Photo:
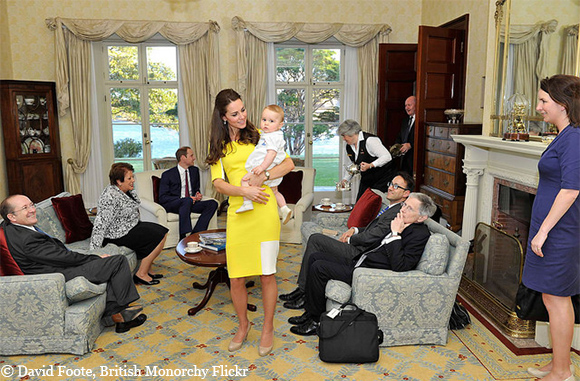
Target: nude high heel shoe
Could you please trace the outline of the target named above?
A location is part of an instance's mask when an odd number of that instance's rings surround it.
[[[243,342],[234,342],[232,338],[232,340],[229,344],[228,349],[229,352],[233,352],[239,350],[242,346],[247,337],[249,332],[251,328],[251,324],[248,323],[248,327],[245,335],[242,341]]]
[[[529,374],[533,376],[538,378],[542,378],[546,376],[551,372],[549,371],[542,371],[536,368],[530,367],[527,370]],[[570,365],[570,370],[572,374],[572,376],[562,381],[575,381],[574,372],[574,365]]]

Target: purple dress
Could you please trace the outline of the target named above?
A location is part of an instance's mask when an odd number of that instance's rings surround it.
[[[542,248],[544,257],[537,256],[531,249],[531,242],[551,208],[556,197],[561,189],[569,189],[580,190],[580,128],[576,128],[569,125],[557,136],[543,153],[538,164],[539,174],[539,182],[535,199],[533,204],[529,236],[522,281],[528,288],[544,293],[559,296],[569,296],[580,294],[580,197],[578,197],[568,210],[551,230]]]

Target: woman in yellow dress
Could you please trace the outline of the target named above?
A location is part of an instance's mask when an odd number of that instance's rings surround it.
[[[295,167],[289,156],[282,163],[259,175],[250,175],[248,187],[241,187],[241,178],[246,175],[245,162],[259,140],[259,132],[255,126],[247,120],[247,112],[239,94],[231,89],[224,89],[217,95],[211,123],[209,153],[206,162],[211,165],[211,179],[217,191],[229,197],[229,204],[226,227],[227,232],[226,247],[227,265],[231,286],[230,290],[233,304],[239,321],[238,331],[229,344],[228,351],[235,351],[240,349],[247,336],[251,326],[247,316],[247,296],[245,277],[258,275],[261,277],[264,320],[258,351],[261,357],[272,351],[274,331],[273,320],[277,297],[276,264],[279,249],[280,223],[276,201],[270,188],[262,184],[266,180],[282,177]],[[254,211],[238,214],[234,212],[241,206],[244,197],[254,202]]]

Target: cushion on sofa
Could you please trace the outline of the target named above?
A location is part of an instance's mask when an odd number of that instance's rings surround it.
[[[447,267],[450,247],[448,238],[442,234],[436,233],[431,235],[425,247],[423,254],[417,267],[417,269],[431,275],[440,275],[444,273]]]
[[[356,203],[350,214],[347,224],[348,228],[355,227],[365,227],[376,217],[380,210],[382,202],[382,198],[368,187]]]
[[[70,303],[75,303],[79,301],[91,298],[98,295],[102,294],[106,291],[107,283],[98,284],[94,284],[88,281],[84,276],[78,276],[70,280],[65,283],[65,290],[67,298]]]
[[[52,199],[52,203],[59,220],[61,223],[65,231],[65,243],[70,243],[87,239],[91,236],[93,225],[90,221],[86,210],[85,209],[81,194],[77,194],[69,197],[56,197]]]
[[[295,204],[299,201],[302,196],[302,189],[303,171],[291,171],[284,176],[282,181],[278,187],[278,191],[283,195],[288,205],[289,204]]]
[[[152,183],[153,197],[153,201],[158,204],[159,204],[159,194],[160,180],[162,180],[158,177],[153,175],[154,176],[151,176]]]
[[[0,227],[0,276],[19,275],[24,275],[22,271],[17,264],[10,253],[7,245],[5,236],[3,228]]]

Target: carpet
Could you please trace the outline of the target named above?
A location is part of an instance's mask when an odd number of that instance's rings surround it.
[[[229,353],[227,347],[236,329],[236,319],[227,287],[223,284],[219,284],[206,307],[194,316],[187,316],[187,310],[202,299],[205,290],[192,289],[192,282],[205,283],[210,269],[190,266],[177,258],[173,250],[165,250],[156,261],[152,271],[166,275],[158,286],[137,286],[149,321],[142,326],[123,334],[116,334],[113,328],[106,328],[98,338],[93,351],[83,356],[58,354],[0,357],[1,379],[18,380],[231,380],[412,380],[518,380],[531,379],[525,368],[548,361],[550,355],[515,356],[475,318],[467,329],[451,332],[446,346],[409,346],[382,348],[380,360],[373,364],[325,364],[318,359],[317,337],[299,337],[290,333],[287,319],[302,312],[284,309],[279,301],[275,319],[276,333],[273,353],[263,358],[258,356],[257,348],[263,321],[259,278],[255,278],[256,286],[249,289],[249,302],[258,305],[258,311],[248,313],[253,326],[241,351]],[[278,263],[278,278],[279,294],[294,290],[301,256],[301,245],[282,245]],[[580,361],[575,354],[573,361],[578,369]]]

